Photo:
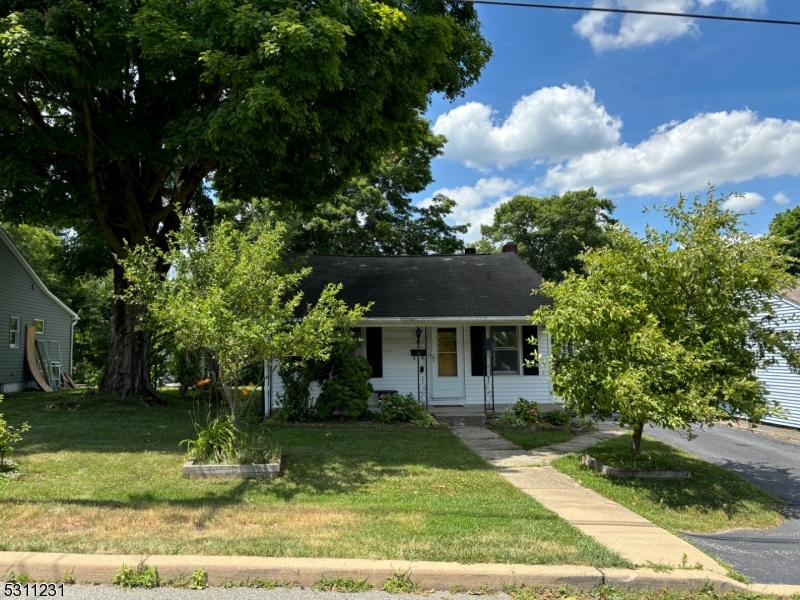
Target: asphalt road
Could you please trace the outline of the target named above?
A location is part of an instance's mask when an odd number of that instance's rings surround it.
[[[760,583],[800,585],[800,445],[771,438],[755,433],[723,426],[697,431],[698,437],[690,441],[674,432],[657,429],[645,430],[646,434],[684,450],[702,459],[734,471],[745,479],[786,501],[787,520],[779,527],[768,530],[739,530],[715,534],[685,536],[691,541],[705,551],[731,564],[740,572]]]

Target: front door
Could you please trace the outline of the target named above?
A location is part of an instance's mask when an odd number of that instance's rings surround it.
[[[463,342],[463,327],[445,327],[443,328],[434,328],[433,361],[432,369],[433,397],[434,404],[465,404],[465,396],[464,359]]]

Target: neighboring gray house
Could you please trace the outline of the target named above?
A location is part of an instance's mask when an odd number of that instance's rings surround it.
[[[778,363],[766,369],[757,369],[756,374],[759,379],[764,382],[769,393],[769,400],[778,402],[787,413],[785,418],[768,417],[762,421],[766,423],[800,428],[800,374],[792,373],[784,360],[776,356]],[[773,305],[777,318],[784,322],[777,329],[796,331],[800,331],[800,288],[784,291],[784,297],[774,300]]]
[[[340,283],[344,286],[339,296],[349,305],[374,303],[358,326],[363,343],[361,351],[372,367],[372,385],[376,391],[393,391],[413,395],[433,413],[446,407],[460,407],[468,412],[491,412],[511,405],[521,397],[544,404],[554,403],[550,381],[544,368],[525,364],[537,347],[543,357],[550,356],[549,337],[542,327],[530,323],[530,317],[535,309],[552,301],[532,292],[542,284],[541,276],[516,254],[516,244],[507,244],[502,254],[477,254],[473,252],[457,255],[378,256],[339,256],[309,255],[306,262],[313,271],[301,284],[305,302],[315,302],[327,283]],[[272,406],[276,406],[282,387],[281,379],[275,373],[270,383]]]
[[[0,344],[0,393],[19,391],[27,387],[36,387],[35,379],[41,375],[32,373],[27,363],[27,327],[32,325],[35,337],[41,358],[38,364],[47,363],[50,367],[44,375],[47,380],[59,382],[58,372],[72,374],[74,325],[79,316],[57,298],[43,283],[4,231],[0,227],[0,316],[8,328],[7,342]]]

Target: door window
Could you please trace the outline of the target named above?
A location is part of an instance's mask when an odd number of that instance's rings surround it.
[[[456,328],[437,329],[438,373],[438,377],[458,377],[457,345],[457,337]]]

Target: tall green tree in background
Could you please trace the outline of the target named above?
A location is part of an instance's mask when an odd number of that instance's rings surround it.
[[[477,79],[490,54],[473,5],[442,0],[422,0],[409,3],[337,0],[303,4],[281,0],[202,0],[186,3],[152,0],[142,3],[117,0],[0,0],[0,219],[100,231],[109,250],[123,259],[131,249],[147,243],[166,251],[168,235],[178,229],[181,215],[192,214],[200,219],[212,211],[206,186],[212,183],[220,198],[264,198],[302,210],[336,194],[355,175],[371,172],[376,158],[394,148],[415,147],[428,133],[428,123],[421,118],[434,92],[453,100]],[[101,388],[121,395],[157,399],[147,374],[150,333],[136,328],[141,308],[118,300],[113,304],[109,322],[108,368]],[[128,285],[119,266],[114,269],[114,293],[122,295]]]
[[[782,253],[798,262],[791,262],[787,263],[787,270],[796,277],[800,276],[800,206],[798,206],[775,215],[769,226],[769,230],[771,234],[785,241],[781,246]]]
[[[548,281],[560,281],[571,270],[582,271],[580,255],[585,247],[596,248],[605,244],[607,227],[615,222],[610,216],[616,207],[610,200],[597,197],[595,190],[591,188],[587,190],[573,191],[545,198],[519,195],[500,205],[496,210],[492,225],[481,225],[481,233],[486,243],[495,244],[506,241],[517,242],[519,255]]]
[[[648,422],[668,429],[688,431],[693,424],[710,424],[743,416],[756,423],[776,409],[768,400],[764,384],[755,377],[755,370],[774,363],[776,354],[783,355],[794,369],[800,367],[800,353],[797,348],[798,335],[783,328],[769,301],[794,278],[785,271],[786,262],[773,236],[755,237],[742,230],[739,214],[720,208],[725,198],[715,199],[711,189],[706,200],[684,201],[663,210],[673,229],[662,233],[648,226],[644,238],[637,237],[626,228],[614,227],[608,233],[607,245],[584,253],[585,275],[572,271],[562,283],[546,282],[541,290],[555,300],[553,305],[538,309],[532,318],[546,327],[552,339],[552,379],[554,390],[582,415],[595,415],[603,418],[619,412],[619,422],[632,428],[631,456],[639,456],[643,428]]]
[[[288,250],[300,253],[356,255],[451,254],[463,249],[463,242],[457,235],[466,233],[468,225],[449,225],[445,220],[455,205],[454,201],[442,195],[435,196],[428,206],[420,207],[412,205],[411,194],[423,191],[433,180],[430,161],[441,154],[446,138],[429,133],[415,146],[393,150],[380,157],[369,174],[354,177],[341,192],[329,199],[322,200],[308,213],[290,212],[267,200],[254,200],[245,204],[238,202],[220,202],[215,209],[215,219],[235,219],[243,228],[256,219],[279,218],[287,226]]]

